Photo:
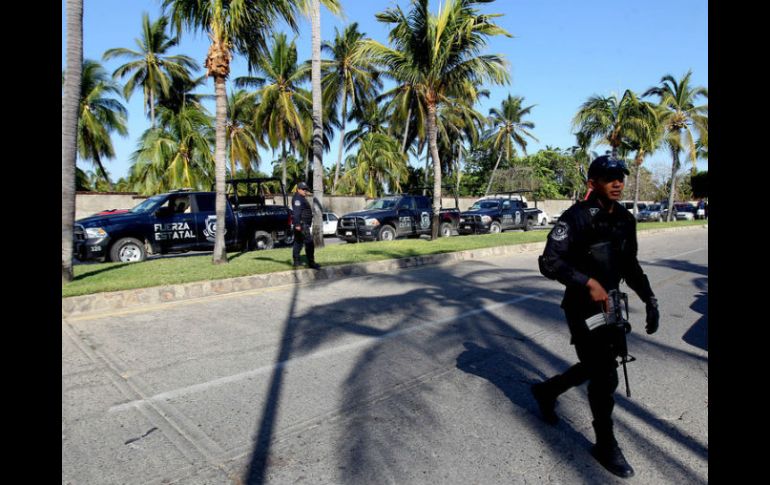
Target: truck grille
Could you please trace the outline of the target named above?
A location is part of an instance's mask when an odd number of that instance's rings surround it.
[[[481,216],[477,215],[464,215],[466,216],[461,216],[461,223],[474,223],[472,222],[480,223],[481,221]]]
[[[358,219],[358,226],[363,228],[364,224],[364,217],[342,217],[339,223],[340,227],[345,228],[355,228],[356,224],[356,219]]]

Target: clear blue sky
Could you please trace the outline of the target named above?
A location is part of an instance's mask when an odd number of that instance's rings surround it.
[[[503,54],[510,64],[511,84],[503,86],[488,86],[492,95],[478,108],[484,115],[509,94],[524,96],[525,105],[535,104],[529,119],[536,124],[533,132],[541,142],[529,141],[528,152],[533,153],[546,145],[565,149],[575,144],[570,122],[578,108],[591,95],[621,94],[627,88],[639,93],[658,83],[666,73],[680,79],[691,68],[693,85],[708,87],[708,0],[646,0],[642,2],[627,0],[498,0],[480,7],[483,12],[505,14],[495,21],[515,37],[493,37],[485,53]],[[160,15],[160,2],[156,0],[86,0],[84,7],[84,57],[101,61],[102,54],[109,48],[122,47],[137,49],[135,40],[140,34],[142,12],[148,12],[153,21]],[[322,40],[332,40],[335,27],[341,30],[349,23],[358,22],[360,30],[380,42],[387,43],[387,28],[373,17],[395,3],[408,10],[408,0],[341,0],[345,13],[344,19],[336,18],[322,8]],[[127,138],[113,137],[117,157],[105,163],[113,181],[128,174],[131,156],[142,133],[150,125],[142,109],[142,92],[136,91],[129,102],[122,100],[129,113]],[[210,42],[204,35],[184,33],[181,44],[171,53],[189,55],[202,66]],[[297,39],[299,60],[310,59],[310,22],[303,17]],[[671,160],[663,151],[645,160],[645,167],[656,172],[664,172]],[[246,74],[246,62],[236,55],[230,77]],[[336,160],[338,143],[334,139],[331,152],[324,154],[324,165],[331,166]],[[62,69],[65,64],[65,4],[62,0]],[[263,153],[261,170],[270,171],[271,153]],[[109,73],[127,60],[102,62]],[[213,94],[213,83],[210,79],[202,93]],[[439,1],[431,0],[431,10],[438,12]],[[92,170],[90,164],[78,161],[80,168]],[[707,162],[699,162],[699,169],[708,169]],[[606,147],[595,147],[596,152],[603,153]],[[208,108],[213,113],[213,101]]]

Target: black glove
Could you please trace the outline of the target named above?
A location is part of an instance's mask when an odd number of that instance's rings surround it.
[[[656,298],[650,298],[646,305],[646,325],[645,329],[647,334],[653,334],[658,330],[660,317]]]

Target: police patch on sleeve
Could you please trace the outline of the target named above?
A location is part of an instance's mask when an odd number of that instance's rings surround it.
[[[550,234],[550,238],[556,241],[562,241],[568,237],[568,225],[563,222],[558,222]]]
[[[295,200],[295,204],[293,205],[298,206],[302,205],[300,204],[302,203],[298,200]]]

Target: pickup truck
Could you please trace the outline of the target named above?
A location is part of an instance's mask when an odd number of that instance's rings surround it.
[[[74,233],[75,257],[82,261],[95,259],[119,262],[137,262],[145,260],[148,255],[213,249],[217,227],[215,208],[216,193],[182,189],[150,197],[130,210],[108,213],[104,212],[76,221]],[[225,238],[227,250],[271,249],[276,241],[292,243],[291,213],[286,204],[286,194],[283,192],[284,206],[266,204],[262,183],[278,179],[228,179],[228,193],[226,201]],[[239,197],[238,184],[257,184],[257,190],[252,196],[248,189]]]
[[[508,197],[488,197],[476,201],[469,210],[461,213],[458,230],[460,235],[472,234],[499,233],[508,229],[521,229],[528,231],[538,223],[538,215],[542,212],[538,208],[528,208],[526,200],[520,197],[516,198]]]
[[[364,210],[345,214],[339,220],[336,233],[337,237],[351,243],[360,241],[383,240],[391,240],[401,237],[418,237],[424,234],[431,234],[433,213],[431,197],[418,195],[401,194],[383,197],[371,201]],[[440,221],[439,234],[443,237],[450,236],[457,228],[460,213],[458,209],[441,208],[439,215]]]

